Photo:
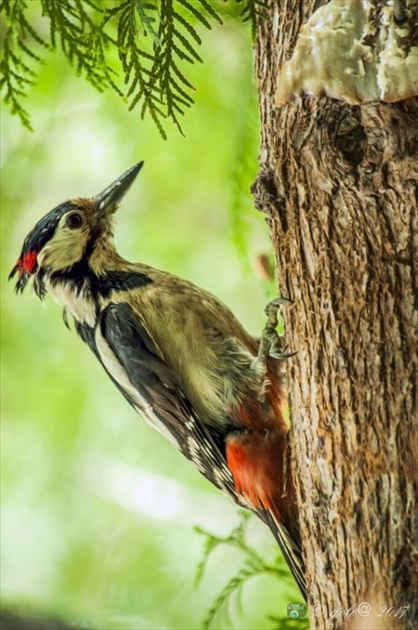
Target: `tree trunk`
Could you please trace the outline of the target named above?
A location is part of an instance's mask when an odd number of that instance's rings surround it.
[[[259,85],[262,134],[259,175],[253,188],[257,206],[267,215],[276,255],[280,294],[294,303],[285,313],[288,347],[299,352],[289,363],[289,400],[293,428],[291,440],[307,576],[312,628],[418,628],[418,521],[417,490],[418,378],[417,374],[418,242],[417,208],[418,190],[418,99],[391,104],[376,103],[353,106],[325,97],[319,99],[306,96],[275,108],[274,95],[278,71],[292,53],[300,28],[314,10],[315,0],[273,0],[266,19],[259,19],[256,49],[256,69]]]

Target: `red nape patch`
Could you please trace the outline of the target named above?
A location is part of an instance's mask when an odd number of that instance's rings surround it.
[[[23,255],[23,259],[20,259],[18,263],[19,267],[19,275],[21,275],[23,271],[25,271],[30,274],[34,272],[37,262],[37,252],[31,251]]]

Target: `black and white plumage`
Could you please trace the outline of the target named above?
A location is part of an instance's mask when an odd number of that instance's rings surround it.
[[[270,527],[304,596],[305,588],[295,496],[288,459],[287,435],[288,429],[282,414],[284,398],[278,361],[286,356],[275,348],[277,319],[271,313],[260,345],[245,330],[229,309],[213,295],[180,278],[139,263],[133,264],[123,259],[114,247],[112,218],[121,200],[142,167],[140,162],[94,198],[66,201],[42,218],[25,239],[21,254],[10,276],[18,275],[16,290],[22,292],[31,277],[34,281],[34,289],[41,299],[48,291],[64,308],[64,318],[72,317],[78,334],[90,348],[127,401],[153,426],[174,444],[179,451],[193,463],[202,474],[238,504],[251,509]]]

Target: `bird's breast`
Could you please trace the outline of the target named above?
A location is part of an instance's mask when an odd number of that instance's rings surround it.
[[[66,310],[75,320],[81,324],[94,327],[96,322],[96,304],[92,296],[84,290],[78,288],[70,281],[65,282],[53,283],[47,278],[45,281],[45,285],[48,291],[56,302],[63,306]]]

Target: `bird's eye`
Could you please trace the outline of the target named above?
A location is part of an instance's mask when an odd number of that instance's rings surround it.
[[[67,217],[66,222],[66,226],[70,228],[71,229],[76,229],[81,227],[83,222],[83,220],[82,216],[78,213],[72,213]]]

